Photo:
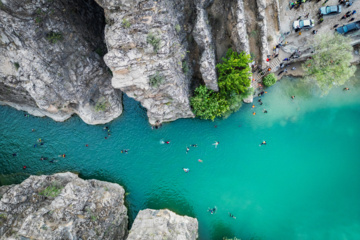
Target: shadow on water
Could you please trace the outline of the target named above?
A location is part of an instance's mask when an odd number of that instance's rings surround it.
[[[233,239],[235,236],[235,234],[230,227],[225,224],[225,223],[221,221],[217,221],[213,224],[213,228],[211,230],[211,239],[214,240],[219,240],[228,238],[229,239]]]

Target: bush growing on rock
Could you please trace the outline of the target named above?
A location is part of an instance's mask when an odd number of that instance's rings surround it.
[[[57,42],[62,40],[63,38],[63,37],[62,33],[56,32],[51,31],[51,32],[48,33],[46,37],[46,38],[50,43],[55,44]]]
[[[307,76],[306,79],[312,81],[314,80],[325,95],[333,86],[343,85],[350,77],[354,75],[356,68],[355,66],[351,66],[352,54],[353,49],[351,45],[351,39],[338,34],[333,35],[331,34],[324,34],[320,35],[316,35],[313,44],[315,52],[311,59],[308,59],[302,66],[305,71]]]
[[[53,198],[58,196],[60,193],[62,189],[62,187],[55,183],[52,183],[51,185],[47,187],[43,190],[39,192],[39,195],[47,197],[53,197]]]
[[[252,94],[252,90],[249,88],[251,83],[250,78],[251,74],[249,64],[251,62],[250,55],[243,53],[245,52],[237,53],[229,49],[225,58],[221,59],[224,61],[216,66],[219,73],[218,83],[219,87],[219,91],[218,93],[208,89],[204,86],[200,86],[195,89],[195,93],[190,102],[193,109],[194,114],[201,119],[209,119],[213,120],[217,117],[228,117],[230,114],[239,110],[242,104],[242,100],[251,94]]]
[[[153,33],[149,33],[147,36],[147,43],[151,44],[153,47],[154,52],[157,53],[160,48],[160,43],[161,39],[160,38],[155,36]]]
[[[157,70],[156,73],[150,76],[149,79],[149,84],[151,87],[155,87],[156,88],[160,86],[158,85],[161,85],[164,81],[165,80],[163,75],[161,75]]]
[[[102,98],[100,99],[99,99],[95,106],[95,111],[98,112],[102,112],[106,110],[108,108],[109,104],[109,103],[106,99]]]
[[[274,73],[271,73],[269,74],[263,78],[263,84],[268,87],[269,87],[275,84],[277,80],[277,79]]]

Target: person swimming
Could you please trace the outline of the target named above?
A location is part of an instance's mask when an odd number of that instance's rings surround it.
[[[44,142],[41,142],[40,145],[44,145]]]
[[[170,144],[170,141],[165,141],[166,144]]]
[[[37,146],[37,144],[34,144],[34,148],[38,147]]]
[[[261,146],[262,145],[266,145],[266,141],[265,140],[259,145]]]
[[[264,113],[268,113],[266,109],[263,110]]]
[[[198,147],[198,145],[197,144],[193,144],[190,146],[194,147]]]
[[[347,88],[342,89],[345,91],[351,90],[350,89],[346,87]]]
[[[296,96],[291,96],[292,99],[296,98],[294,97]]]
[[[26,170],[27,166],[23,166],[23,170]]]
[[[183,168],[183,170],[186,174],[187,173],[189,172],[189,168]]]
[[[199,160],[197,161],[202,163],[204,161],[200,159],[197,159]]]
[[[12,156],[15,156],[13,157],[17,156],[17,153],[13,153]]]
[[[235,219],[237,218],[233,215],[234,214],[229,213],[229,216]]]
[[[219,142],[218,141],[215,141],[215,143],[211,144],[215,146],[216,149],[217,147],[219,144]]]
[[[57,162],[55,158],[53,158],[48,162],[53,163]]]
[[[40,137],[37,141],[40,143],[42,140]]]
[[[67,155],[64,154],[60,155],[61,157],[65,158],[66,156]]]
[[[33,129],[32,128],[32,132],[35,132],[37,130]]]

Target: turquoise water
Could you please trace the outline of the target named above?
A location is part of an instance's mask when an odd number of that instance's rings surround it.
[[[264,105],[255,104],[255,109],[250,105],[244,105],[240,111],[227,119],[213,122],[194,119],[185,119],[166,124],[161,129],[152,130],[147,122],[146,113],[137,102],[125,97],[124,102],[125,110],[121,117],[109,124],[111,135],[108,139],[103,139],[107,134],[103,126],[87,126],[77,116],[63,123],[57,123],[48,118],[24,117],[24,113],[5,106],[0,107],[0,185],[21,181],[30,174],[48,174],[64,171],[78,172],[82,178],[94,178],[118,183],[124,186],[129,194],[126,199],[132,221],[139,210],[146,208],[168,208],[178,213],[199,218],[199,239],[221,239],[225,236],[246,239],[267,239],[271,240],[288,239],[308,240],[313,239],[360,239],[360,159],[359,155],[360,119],[360,82],[354,80],[348,85],[351,90],[334,89],[327,97],[319,97],[316,91],[309,92],[300,81],[284,79],[269,89],[263,98]],[[40,160],[41,156],[58,159],[55,164]],[[46,145],[34,147],[38,138],[42,138]],[[218,210],[212,216],[206,209],[216,206]],[[186,147],[191,144],[198,144],[197,148],[192,147],[186,155]],[[236,220],[228,216],[228,211],[236,216]],[[266,146],[258,146],[264,140],[268,141]],[[122,154],[121,149],[129,149],[128,154]],[[215,141],[221,142],[217,148],[212,145]],[[182,171],[183,167],[191,169],[189,173]],[[171,144],[160,144],[169,139]],[[268,109],[268,114],[262,113],[262,109]],[[65,152],[66,158],[57,157]],[[11,156],[13,152],[18,153],[16,157]],[[21,169],[24,165],[29,167],[25,170]],[[297,96],[292,101],[291,95]],[[253,110],[258,114],[252,115]]]

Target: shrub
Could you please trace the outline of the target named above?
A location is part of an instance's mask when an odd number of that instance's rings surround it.
[[[18,62],[16,62],[15,61],[14,66],[16,69],[17,71],[20,67],[20,66]]]
[[[157,53],[160,47],[160,43],[161,39],[160,38],[155,36],[153,33],[149,33],[147,36],[147,43],[151,44],[153,47],[154,52]]]
[[[243,99],[252,93],[252,89],[250,88],[250,70],[249,63],[251,62],[250,55],[245,54],[244,52],[240,53],[236,53],[229,49],[226,55],[226,58],[223,58],[223,63],[217,65],[219,76],[218,81],[219,89],[218,93],[208,89],[204,86],[200,86],[195,89],[195,94],[190,100],[191,105],[195,115],[203,119],[209,119],[213,120],[217,117],[226,117],[240,109]]]
[[[223,98],[221,98],[220,94],[208,89],[206,86],[199,86],[199,87],[195,89],[195,96],[190,99],[190,101],[194,111],[194,114],[198,117],[202,119],[209,119],[213,120],[217,117],[219,117],[227,111],[229,110],[229,106],[227,101]]]
[[[105,111],[108,107],[109,106],[109,102],[104,98],[100,98],[97,102],[95,106],[95,111],[97,112],[101,112]]]
[[[39,192],[39,196],[40,195],[47,197],[52,197],[54,198],[59,195],[63,187],[62,187],[55,183],[53,183],[47,187],[43,190]]]
[[[267,36],[267,41],[269,42],[273,41],[273,37],[270,35]]]
[[[46,37],[46,38],[50,43],[54,44],[59,41],[63,40],[63,36],[62,33],[56,32],[51,31],[51,32],[48,33]]]
[[[175,27],[176,32],[179,33],[181,31],[181,27],[178,23]]]
[[[129,20],[128,22],[128,20],[124,18],[122,21],[122,26],[125,28],[130,28],[131,24]]]
[[[277,80],[277,79],[274,73],[270,73],[272,74],[269,74],[263,78],[263,84],[268,87],[269,87],[275,84]]]
[[[156,73],[150,76],[149,79],[149,84],[151,87],[155,87],[156,88],[161,84],[163,83],[165,79],[164,78],[163,74],[162,76],[157,70]]]

